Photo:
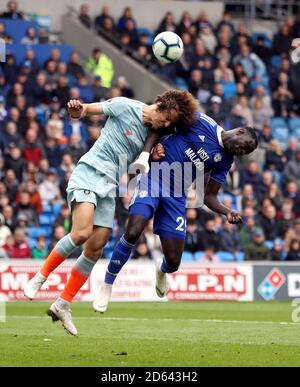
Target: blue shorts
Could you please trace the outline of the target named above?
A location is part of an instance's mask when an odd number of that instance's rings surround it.
[[[146,179],[149,179],[150,173],[149,175],[141,177],[136,189],[136,191],[130,206],[130,215],[141,215],[150,220],[154,215],[154,224],[153,229],[154,233],[165,239],[176,239],[185,240],[186,234],[186,197],[162,197],[157,194],[158,191],[155,190],[157,195],[151,197],[150,195],[151,189],[145,189],[145,185]]]

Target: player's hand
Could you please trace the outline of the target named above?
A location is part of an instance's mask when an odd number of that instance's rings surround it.
[[[243,223],[241,214],[239,212],[235,211],[230,211],[226,216],[229,223],[234,224],[238,224]]]
[[[78,100],[70,100],[67,104],[68,112],[72,118],[77,119],[81,118],[83,114],[84,110],[84,107],[82,103]]]
[[[152,159],[153,161],[157,161],[165,157],[165,151],[163,145],[159,143],[153,148],[152,155]]]
[[[149,171],[150,170],[149,161],[150,154],[147,152],[142,152],[136,161],[131,164],[129,168],[129,174],[147,174]]]

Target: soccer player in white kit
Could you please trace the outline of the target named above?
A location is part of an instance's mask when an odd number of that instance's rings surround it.
[[[169,90],[156,98],[154,104],[148,105],[138,101],[121,97],[111,99],[101,103],[83,104],[76,100],[71,100],[68,104],[68,111],[72,118],[78,119],[92,115],[105,114],[108,118],[99,138],[94,145],[79,161],[68,183],[67,192],[68,203],[72,211],[72,227],[71,232],[60,240],[51,252],[40,270],[28,283],[24,289],[25,296],[30,299],[34,299],[41,287],[53,271],[79,246],[84,244],[84,249],[72,270],[71,275],[61,295],[50,307],[47,313],[55,321],[60,320],[67,331],[73,335],[77,335],[77,330],[73,323],[70,308],[70,303],[88,278],[96,262],[102,255],[102,251],[109,238],[113,224],[115,208],[115,194],[118,183],[119,161],[120,154],[126,157],[127,167],[134,162],[134,166],[142,172],[147,172],[149,155],[152,148],[159,140],[158,129],[163,130],[177,125],[188,125],[198,108],[197,102],[188,91]],[[135,160],[140,153],[139,159]]]

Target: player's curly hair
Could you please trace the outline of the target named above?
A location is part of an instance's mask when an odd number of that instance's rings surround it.
[[[174,89],[171,89],[158,96],[155,100],[155,103],[158,104],[158,111],[166,111],[170,113],[168,119],[172,121],[174,125],[186,127],[190,126],[194,122],[196,118],[196,112],[199,111],[199,105],[198,101],[194,98],[192,94],[186,91],[182,91]]]

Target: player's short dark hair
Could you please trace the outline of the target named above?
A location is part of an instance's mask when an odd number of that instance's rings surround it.
[[[169,118],[173,123],[175,125],[187,127],[191,125],[196,119],[195,114],[199,109],[199,105],[198,101],[194,98],[192,94],[186,91],[182,91],[173,89],[165,92],[161,95],[157,96],[155,102],[158,106],[159,111],[168,111],[170,114]]]

